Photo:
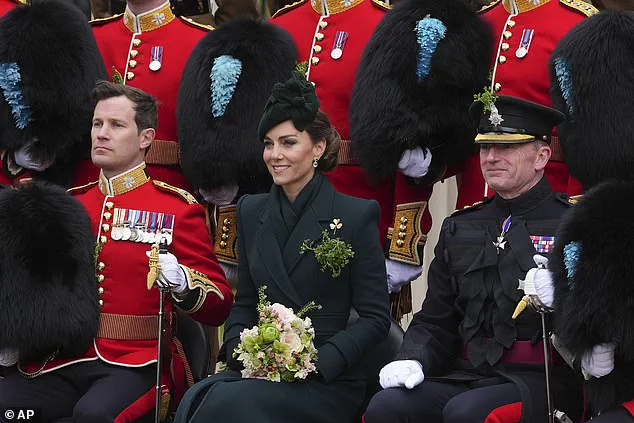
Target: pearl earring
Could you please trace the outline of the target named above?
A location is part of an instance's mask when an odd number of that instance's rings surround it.
[[[318,166],[318,160],[316,157],[313,161],[313,164],[312,164],[314,168],[317,168]]]

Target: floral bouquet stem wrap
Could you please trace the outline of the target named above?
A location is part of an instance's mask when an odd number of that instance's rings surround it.
[[[243,364],[242,378],[250,378],[263,379],[276,382],[280,381],[291,382],[306,378],[311,372],[317,372],[315,364],[317,353],[314,343],[315,332],[309,317],[302,317],[309,311],[322,308],[312,301],[295,314],[293,310],[278,303],[270,304],[264,292],[267,286],[261,286],[259,290],[259,299],[258,306],[259,320],[257,325],[250,329],[244,329],[240,335],[240,342],[233,353],[234,357]]]

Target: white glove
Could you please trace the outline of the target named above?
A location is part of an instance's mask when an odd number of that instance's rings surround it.
[[[208,189],[199,189],[199,192],[208,203],[217,205],[218,206],[225,206],[231,204],[238,192],[238,185],[228,185],[216,188]]]
[[[379,379],[381,386],[385,389],[399,387],[404,387],[408,389],[412,389],[424,381],[424,375],[422,365],[420,362],[413,360],[398,360],[389,363],[382,368],[379,374]]]
[[[16,164],[26,169],[40,172],[45,170],[53,164],[54,158],[49,159],[44,161],[40,158],[37,159],[33,157],[32,150],[33,141],[17,150],[14,154],[14,160]]]
[[[426,148],[424,151],[421,147],[417,147],[414,149],[410,149],[404,151],[398,164],[400,171],[405,175],[414,178],[421,178],[427,174],[432,159],[432,155],[430,150]]]
[[[423,267],[420,266],[402,263],[388,258],[386,262],[388,292],[393,293],[400,292],[402,285],[406,284],[420,277],[423,271]]]
[[[9,348],[0,349],[0,367],[9,367],[17,363],[19,356],[19,352],[17,349]]]
[[[584,353],[581,360],[582,373],[587,381],[591,377],[599,378],[607,375],[613,371],[614,367],[614,354],[616,345],[613,343],[595,345],[591,350]]]
[[[532,257],[537,267],[530,269],[527,273],[524,283],[523,290],[526,295],[536,295],[543,304],[548,307],[552,307],[554,300],[554,282],[552,273],[547,269],[548,263],[548,258],[537,254]]]
[[[170,253],[158,254],[160,269],[160,273],[155,283],[161,288],[167,289],[176,294],[183,294],[188,288],[188,283],[184,272],[181,268],[176,257]],[[146,254],[149,258],[151,252],[147,250]]]

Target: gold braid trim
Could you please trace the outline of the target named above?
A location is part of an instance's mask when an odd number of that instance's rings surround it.
[[[421,232],[420,225],[424,211],[427,206],[427,202],[416,202],[412,203],[402,204],[397,205],[393,225],[392,232],[388,231],[388,240],[392,234],[389,249],[389,258],[399,261],[411,264],[418,265],[422,265],[422,258],[419,252],[419,244],[424,244],[426,238]]]
[[[204,274],[203,273],[183,265],[180,265],[186,275],[189,289],[194,290],[198,288],[199,295],[194,305],[188,310],[183,310],[189,313],[194,313],[202,307],[208,293],[212,292],[218,296],[222,301],[225,298],[222,292],[217,285]]]
[[[566,7],[577,11],[588,17],[592,16],[600,12],[593,5],[584,1],[578,0],[559,0],[560,4]]]
[[[481,7],[482,8],[477,11],[478,14],[481,14],[487,11],[495,6],[501,2],[501,0],[495,0],[490,3]]]

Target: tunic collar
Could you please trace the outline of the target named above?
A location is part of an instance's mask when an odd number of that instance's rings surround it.
[[[149,181],[149,175],[146,169],[145,162],[125,172],[107,179],[103,174],[103,170],[100,172],[99,185],[100,190],[103,195],[112,196],[120,195],[135,189]]]
[[[497,194],[496,193],[494,201],[495,205],[501,212],[504,216],[508,215],[517,216],[522,215],[541,204],[544,199],[552,193],[552,189],[545,176],[544,176],[535,186],[525,193],[515,198],[508,200],[504,199]]]
[[[348,10],[362,3],[365,0],[311,0],[312,9],[319,14],[326,16],[335,14],[343,12]]]
[[[507,12],[511,14],[518,14],[526,12],[537,8],[546,4],[552,0],[503,0],[503,5]]]
[[[166,25],[176,18],[172,11],[170,6],[170,2],[167,1],[156,8],[138,15],[135,15],[126,7],[123,19],[125,26],[133,33],[140,33],[154,30]]]

